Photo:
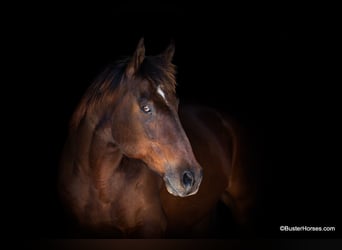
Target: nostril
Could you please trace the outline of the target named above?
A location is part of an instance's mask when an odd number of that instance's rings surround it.
[[[193,185],[194,181],[194,177],[192,173],[193,172],[187,171],[186,170],[183,174],[183,179],[182,177],[183,184],[185,188],[191,188]]]

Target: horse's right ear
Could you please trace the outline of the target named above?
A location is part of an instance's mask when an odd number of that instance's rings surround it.
[[[139,68],[145,57],[145,53],[144,38],[141,38],[133,55],[133,56],[127,66],[126,71],[126,76],[130,78],[137,72]]]
[[[171,63],[172,60],[175,52],[175,44],[174,40],[171,40],[170,44],[169,45],[166,50],[162,53],[162,55],[167,63]]]

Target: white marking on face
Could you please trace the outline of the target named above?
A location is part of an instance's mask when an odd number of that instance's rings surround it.
[[[160,85],[157,87],[157,93],[161,96],[163,96],[161,97],[165,100],[166,104],[167,102],[165,94],[161,88]]]

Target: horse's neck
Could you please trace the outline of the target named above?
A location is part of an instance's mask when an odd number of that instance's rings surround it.
[[[112,138],[110,121],[105,119],[101,119],[97,122],[93,119],[91,120],[85,121],[83,130],[87,135],[89,146],[87,150],[89,157],[87,161],[87,172],[91,182],[98,192],[98,196],[101,201],[105,203],[109,203],[115,199],[118,193],[122,192],[123,189],[128,189],[133,186],[136,193],[136,183],[145,180],[152,186],[156,184],[157,188],[161,186],[160,179],[156,174],[152,173],[142,161],[129,158],[123,155],[120,149]],[[129,182],[125,181],[129,178]]]
[[[112,176],[115,170],[118,168],[123,156],[121,152],[112,137],[110,120],[103,116],[102,117],[88,114],[78,128],[75,146],[78,148],[78,156],[82,160],[81,166],[88,175],[95,186],[101,192],[106,186],[109,180]]]

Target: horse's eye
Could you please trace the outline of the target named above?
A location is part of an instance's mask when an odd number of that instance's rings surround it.
[[[143,112],[148,113],[152,112],[151,111],[151,108],[147,105],[146,105],[142,106],[142,108]]]

